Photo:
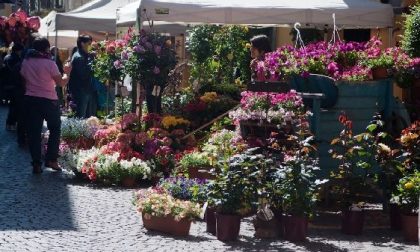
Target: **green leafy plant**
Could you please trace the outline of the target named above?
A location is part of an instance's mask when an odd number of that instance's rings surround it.
[[[370,68],[370,69],[381,68],[391,69],[394,65],[394,60],[392,56],[392,55],[387,54],[383,53],[378,56],[379,57],[369,58],[365,59],[362,63],[364,65]]]
[[[210,160],[205,153],[197,152],[193,152],[185,155],[182,158],[179,162],[180,167],[185,171],[189,168],[205,168],[210,167]]]
[[[404,25],[404,33],[402,37],[402,46],[405,51],[412,57],[420,57],[420,5],[418,4],[411,7],[411,13],[405,16],[406,18]]]
[[[373,145],[373,135],[368,133],[367,134],[363,133],[358,135],[353,135],[352,126],[352,122],[346,115],[342,114],[339,118],[340,123],[344,126],[338,138],[333,139],[331,143],[332,147],[330,151],[332,158],[337,160],[339,163],[336,171],[332,171],[330,178],[333,183],[332,194],[336,196],[342,208],[346,209],[358,202],[360,195],[364,192],[367,187],[367,177],[372,174],[372,168],[375,163],[375,149]],[[376,129],[376,126],[370,126],[366,129],[371,132]]]
[[[228,214],[239,214],[244,215],[256,210],[258,203],[260,190],[258,190],[259,187],[265,179],[265,171],[273,164],[272,160],[259,153],[260,149],[252,148],[254,149],[249,149],[242,153],[233,156],[226,165],[222,168],[220,173],[215,180],[209,183],[209,197],[214,206],[219,213]]]

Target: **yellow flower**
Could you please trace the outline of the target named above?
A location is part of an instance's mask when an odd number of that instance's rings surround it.
[[[414,188],[414,184],[411,182],[407,182],[404,186],[404,187],[406,190],[410,190]]]
[[[189,125],[190,122],[187,120],[182,118],[178,118],[174,116],[166,116],[162,119],[162,123],[163,127],[167,129],[178,126],[179,125]]]
[[[204,95],[200,97],[200,100],[206,103],[209,103],[217,99],[218,96],[216,92],[208,92],[204,93]]]
[[[251,44],[250,43],[246,43],[246,46],[244,46],[248,49],[252,48],[251,47]]]

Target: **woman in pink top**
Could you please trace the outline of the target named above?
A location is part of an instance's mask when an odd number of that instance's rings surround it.
[[[61,170],[57,162],[59,147],[61,128],[60,110],[58,98],[55,89],[56,84],[60,86],[65,86],[68,81],[67,75],[71,70],[69,66],[65,66],[65,74],[62,76],[56,64],[51,58],[49,50],[50,46],[49,41],[45,38],[40,37],[35,39],[33,43],[33,49],[29,50],[21,66],[21,74],[25,81],[25,105],[27,112],[27,130],[29,141],[29,146],[32,159],[33,171],[36,175],[42,172],[41,149],[41,133],[44,120],[46,121],[49,132],[49,136],[48,147],[45,159],[45,166],[57,170]]]

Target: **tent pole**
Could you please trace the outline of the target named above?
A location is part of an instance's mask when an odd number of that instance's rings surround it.
[[[58,48],[58,31],[56,28],[55,35],[55,53],[54,51],[55,55],[54,58],[55,62],[57,60]]]

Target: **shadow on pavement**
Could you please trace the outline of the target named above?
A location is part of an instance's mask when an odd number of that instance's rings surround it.
[[[43,174],[39,175],[33,175],[28,152],[17,148],[15,132],[6,132],[3,127],[7,114],[7,109],[0,106],[0,231],[9,230],[76,230],[72,215],[72,209],[67,186],[67,181],[61,173],[57,173],[49,170],[44,170]]]

